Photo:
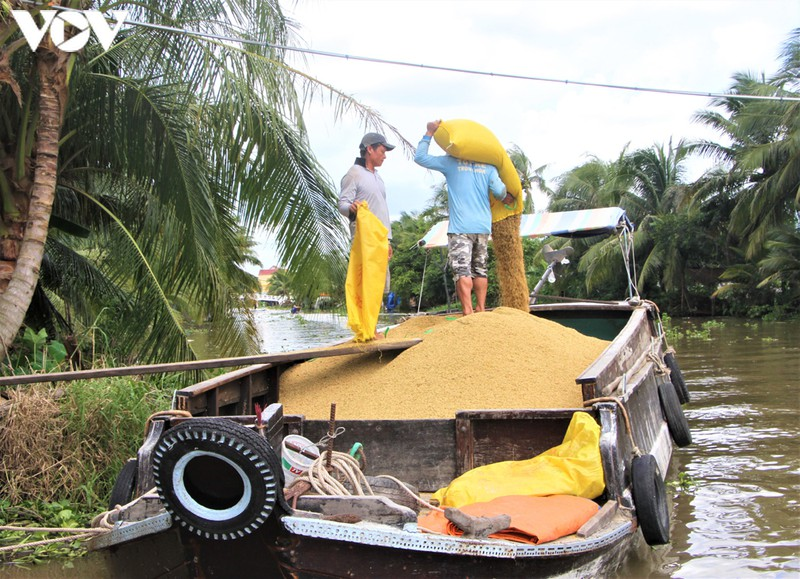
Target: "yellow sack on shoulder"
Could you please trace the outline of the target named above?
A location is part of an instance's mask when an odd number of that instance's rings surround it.
[[[441,122],[434,136],[435,141],[444,151],[453,156],[460,159],[494,165],[497,169],[500,177],[509,192],[516,200],[514,206],[510,209],[506,208],[504,204],[489,194],[492,213],[492,221],[496,222],[513,215],[522,213],[524,206],[522,187],[519,175],[505,149],[495,135],[486,127],[474,121],[463,119],[455,119]]]
[[[345,287],[348,324],[355,335],[355,341],[363,342],[374,338],[386,283],[386,272],[388,265],[388,230],[378,218],[369,210],[366,202],[362,202],[356,214],[356,226],[350,256]]]
[[[592,499],[602,494],[605,486],[599,447],[600,427],[589,413],[575,411],[561,445],[554,447],[531,459],[520,461],[506,461],[487,465],[470,470],[454,480],[449,486],[438,490],[431,498],[439,501],[441,507],[458,507],[478,502],[488,502],[498,497],[514,495],[540,496],[557,495],[571,495]]]

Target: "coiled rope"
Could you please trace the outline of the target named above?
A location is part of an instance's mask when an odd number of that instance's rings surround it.
[[[307,482],[315,492],[321,495],[355,496],[376,496],[374,492],[362,470],[358,460],[347,453],[326,450],[316,459],[306,471],[298,476],[289,488],[293,487],[301,481]],[[429,503],[417,495],[403,482],[389,475],[379,475],[375,478],[385,478],[393,481],[406,493],[420,504],[430,509],[444,512],[440,508]],[[349,483],[350,489],[345,485]]]

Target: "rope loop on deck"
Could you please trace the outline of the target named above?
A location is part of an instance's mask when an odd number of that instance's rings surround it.
[[[319,458],[315,460],[306,472],[299,477],[308,481],[317,493],[325,495],[357,495],[362,496],[374,494],[366,478],[361,470],[357,459],[346,453],[334,451],[330,455],[328,449],[321,453]],[[344,486],[348,481],[353,489],[352,493]],[[326,464],[330,464],[330,470],[326,469]]]
[[[583,402],[583,407],[589,407],[596,403],[606,402],[615,403],[620,409],[623,416],[628,436],[632,447],[632,451],[635,456],[640,456],[643,454],[634,441],[630,420],[627,410],[623,404],[622,401],[615,397],[600,397],[587,400]]]
[[[664,361],[664,359],[659,353],[659,339],[655,337],[651,339],[650,349],[648,353],[648,357],[656,367],[659,374],[663,374],[670,375],[670,370]],[[670,352],[674,353],[674,349],[671,346],[665,349],[664,355]]]
[[[292,484],[290,488],[295,486],[300,481],[306,481],[315,492],[322,495],[357,496],[376,496],[374,492],[362,470],[358,460],[349,454],[335,451],[331,454],[329,471],[326,467],[329,452],[325,450],[312,464],[307,471],[299,475]],[[427,502],[412,491],[405,483],[390,475],[377,475],[376,478],[385,478],[393,481],[406,493],[422,505],[433,510],[444,512],[444,510]],[[348,483],[353,490],[348,489],[344,483]]]
[[[151,423],[155,418],[164,417],[173,417],[171,416],[192,418],[193,416],[190,412],[183,410],[164,410],[151,414],[147,419],[145,423],[144,431],[144,435],[146,438],[150,428]]]

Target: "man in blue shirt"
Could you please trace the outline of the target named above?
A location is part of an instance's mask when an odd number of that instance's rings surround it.
[[[464,315],[485,310],[485,302],[488,284],[486,265],[488,257],[488,238],[491,233],[492,217],[488,193],[508,205],[514,202],[514,197],[508,194],[496,168],[491,165],[462,160],[449,155],[435,156],[428,153],[431,140],[441,121],[427,122],[426,132],[418,145],[414,159],[417,164],[443,173],[447,181],[449,222],[448,231],[448,260],[454,275],[456,290]],[[477,300],[473,310],[472,292]]]

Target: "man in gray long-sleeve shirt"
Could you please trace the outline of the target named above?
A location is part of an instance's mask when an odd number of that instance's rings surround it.
[[[386,153],[396,147],[387,143],[383,135],[376,133],[366,133],[359,144],[360,156],[356,158],[354,165],[350,168],[341,181],[341,189],[338,202],[339,211],[350,220],[351,240],[355,233],[355,216],[360,202],[366,201],[370,210],[386,227],[388,231],[389,245],[388,256],[390,260],[393,252],[391,244],[392,234],[391,225],[384,182],[378,173],[377,168],[381,166],[386,157]],[[387,266],[387,280],[384,292],[389,292],[389,271]]]

